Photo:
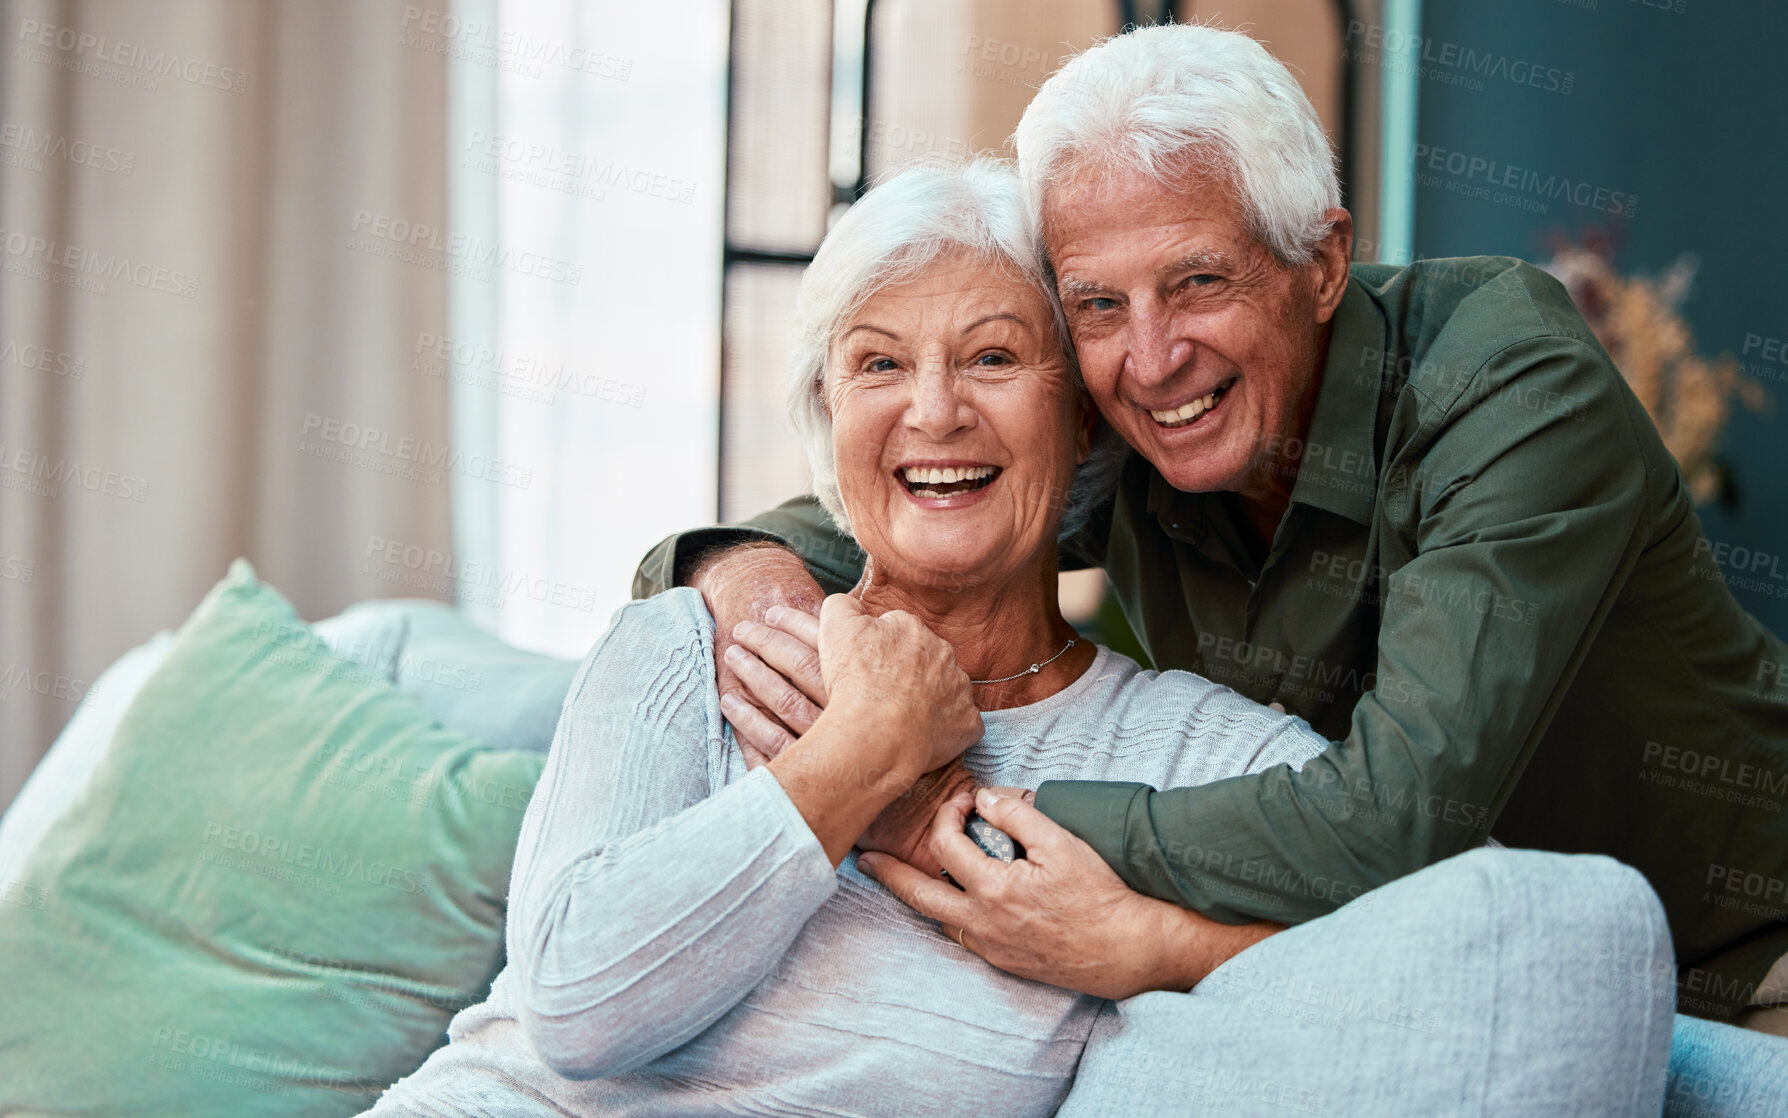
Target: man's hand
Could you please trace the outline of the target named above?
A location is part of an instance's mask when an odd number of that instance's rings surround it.
[[[807,732],[829,699],[818,655],[820,621],[808,613],[780,605],[767,609],[763,621],[742,621],[733,629],[733,642],[723,655],[724,662],[745,689],[746,702],[722,702],[724,712],[735,731],[750,768],[753,754],[770,759],[780,753],[794,738]]]
[[[735,630],[742,622],[761,623],[774,606],[816,617],[825,595],[797,554],[776,544],[742,544],[701,560],[686,581],[700,592],[715,621],[716,668],[723,712],[736,730],[747,765],[755,769],[808,729],[817,713],[787,702],[787,710],[756,706],[729,653],[736,643]],[[752,727],[748,735],[741,723]]]
[[[940,809],[930,834],[932,852],[962,890],[884,854],[864,854],[858,866],[921,913],[941,922],[943,932],[992,964],[1017,975],[1106,998],[1121,999],[1152,990],[1189,990],[1225,960],[1282,928],[1275,924],[1227,925],[1131,891],[1090,847],[1017,796],[985,788],[973,795],[957,795]],[[1026,847],[1026,857],[1009,864],[987,857],[962,831],[971,808]]]

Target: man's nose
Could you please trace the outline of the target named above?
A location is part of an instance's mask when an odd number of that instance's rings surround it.
[[[975,412],[960,392],[960,383],[952,370],[945,368],[926,369],[916,378],[913,397],[908,410],[908,424],[934,440],[941,441],[975,424]]]
[[[1143,308],[1132,317],[1129,330],[1130,340],[1124,370],[1127,379],[1140,386],[1152,388],[1166,383],[1192,361],[1196,347],[1192,340],[1184,334],[1174,316],[1162,307]]]

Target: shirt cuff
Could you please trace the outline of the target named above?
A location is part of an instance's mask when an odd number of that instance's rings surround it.
[[[1154,895],[1157,891],[1140,889],[1132,878],[1136,875],[1128,862],[1127,838],[1132,810],[1152,789],[1148,785],[1134,782],[1046,781],[1037,789],[1034,807],[1092,847],[1133,889]]]
[[[652,549],[636,571],[632,589],[635,600],[651,597],[680,585],[676,576],[689,559],[701,552],[748,542],[765,541],[783,543],[780,538],[770,533],[750,528],[712,527],[685,532],[668,538]]]

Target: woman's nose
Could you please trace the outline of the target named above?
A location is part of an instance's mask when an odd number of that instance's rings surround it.
[[[950,370],[928,370],[915,379],[913,396],[908,409],[908,424],[934,440],[941,441],[975,424],[975,412],[960,392],[960,383]]]

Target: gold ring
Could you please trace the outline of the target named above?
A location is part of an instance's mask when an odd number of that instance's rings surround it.
[[[962,949],[967,950],[964,940],[966,928],[959,928],[958,939],[959,945]]]

